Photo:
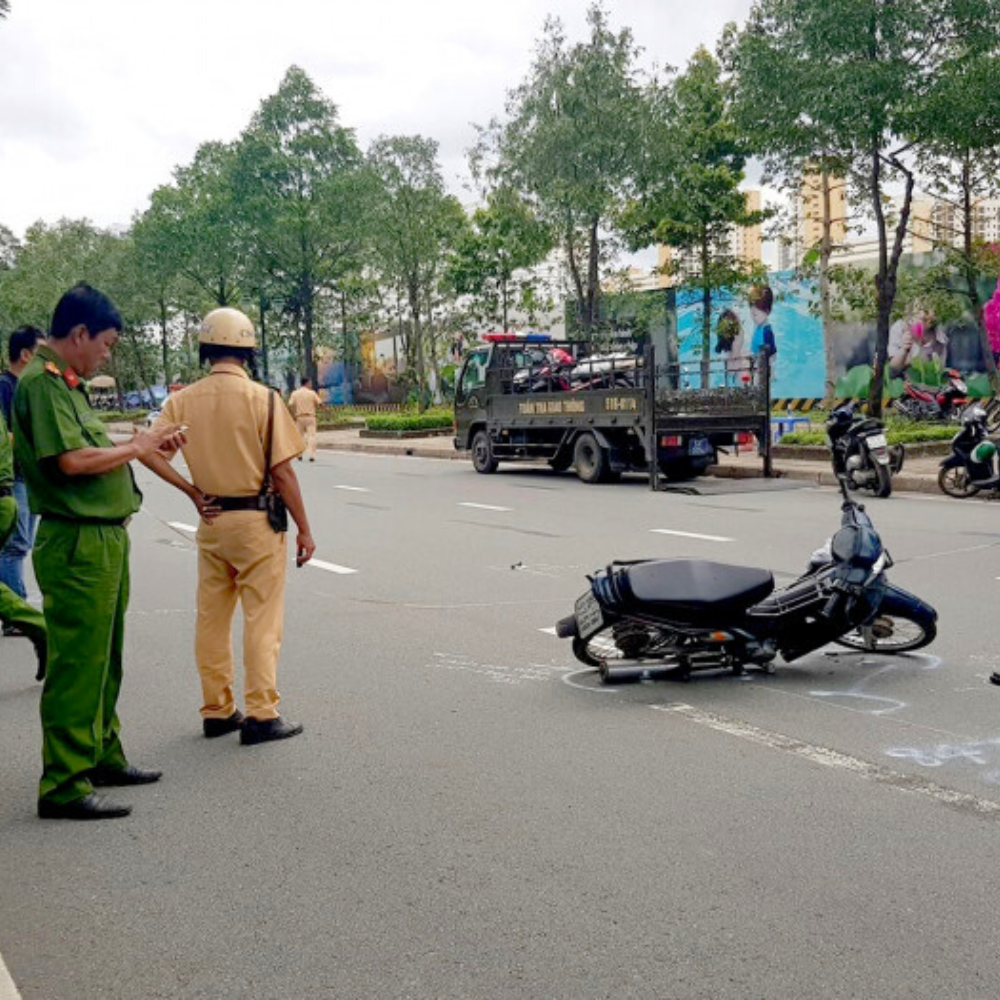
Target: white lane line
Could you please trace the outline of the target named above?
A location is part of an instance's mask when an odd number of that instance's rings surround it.
[[[654,709],[680,715],[694,723],[768,748],[800,757],[824,766],[844,770],[864,779],[892,786],[902,791],[925,796],[966,813],[970,812],[984,818],[1000,820],[1000,802],[957,791],[919,777],[898,772],[836,750],[804,742],[789,736],[765,730],[743,722],[698,709],[693,706],[680,702],[649,706]]]
[[[358,573],[358,570],[336,564],[313,558],[305,565],[340,575],[350,575]]]
[[[734,539],[726,537],[667,529],[651,529],[651,533],[709,541],[720,542],[732,542]]]
[[[0,956],[0,1000],[21,1000],[21,995],[7,968],[2,956]]]
[[[345,491],[363,493],[371,493],[370,489],[361,487],[346,485],[336,485],[332,488]]]
[[[544,628],[540,628],[537,630],[548,635],[557,636],[556,627],[546,627]]]
[[[167,522],[170,527],[183,531],[191,533],[197,533],[197,527],[192,525],[180,522],[170,521],[172,522]]]
[[[459,502],[458,505],[463,507],[500,512],[509,512],[514,509],[508,507],[491,505],[469,502]]]

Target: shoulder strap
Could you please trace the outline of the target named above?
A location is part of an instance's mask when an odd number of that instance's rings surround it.
[[[268,418],[266,434],[264,475],[260,491],[261,494],[268,492],[271,486],[271,467],[274,413],[274,396],[276,391],[272,388],[268,388]]]

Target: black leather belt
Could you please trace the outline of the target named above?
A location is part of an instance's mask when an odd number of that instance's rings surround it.
[[[221,511],[257,510],[262,511],[267,509],[266,497],[260,493],[250,496],[220,497],[215,498],[215,502]]]
[[[45,512],[40,515],[43,520],[80,525],[114,527],[127,527],[131,520],[131,516],[123,519],[105,519],[73,517],[55,514]]]
[[[0,485],[0,498],[14,495],[13,494],[13,487],[8,485]]]

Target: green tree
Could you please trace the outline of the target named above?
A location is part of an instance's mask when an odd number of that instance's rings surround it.
[[[668,269],[684,285],[701,291],[702,325],[701,350],[703,383],[707,384],[710,360],[713,294],[720,289],[738,287],[759,276],[759,268],[733,255],[731,238],[736,227],[760,224],[766,213],[748,210],[745,194],[739,189],[748,152],[731,114],[731,85],[723,78],[718,61],[702,47],[692,57],[685,72],[667,86],[655,88],[650,95],[651,117],[638,194],[623,214],[623,223],[635,250],[657,241],[674,249],[675,263]]]
[[[457,244],[468,224],[463,210],[457,199],[447,194],[437,160],[437,142],[418,136],[396,136],[376,138],[368,150],[368,163],[379,187],[371,219],[371,231],[376,265],[387,285],[399,290],[401,299],[407,305],[410,326],[406,339],[407,357],[416,373],[416,382],[421,408],[427,403],[428,304],[437,292],[450,253]],[[439,359],[432,349],[430,360],[435,370]]]
[[[899,265],[912,207],[915,154],[935,138],[940,124],[933,99],[937,80],[951,75],[957,63],[982,50],[996,49],[1000,0],[843,0],[756,0],[743,31],[731,34],[728,53],[741,90],[753,98],[741,102],[744,122],[765,143],[778,138],[799,156],[830,157],[843,164],[870,205],[878,239],[876,352],[870,399],[871,412],[880,415],[890,324],[897,291]],[[902,185],[902,206],[894,225],[890,225],[885,209],[887,183]]]
[[[337,107],[323,95],[304,71],[294,66],[288,70],[277,92],[263,101],[239,143],[237,184],[245,234],[254,259],[252,267],[262,300],[278,299],[300,328],[305,367],[312,379],[316,376],[314,344],[319,299],[333,293],[358,270],[365,241],[365,223],[371,186],[352,130],[339,125]]]
[[[935,138],[922,149],[919,161],[924,188],[940,202],[951,207],[957,224],[949,231],[931,225],[931,234],[944,260],[928,271],[924,283],[926,294],[952,294],[959,296],[977,319],[982,351],[993,392],[1000,392],[1000,380],[982,313],[985,298],[980,286],[982,274],[992,272],[992,253],[976,238],[979,203],[1000,193],[1000,59],[993,55],[982,55],[955,63],[950,72],[938,78],[929,97],[929,110],[938,120]]]
[[[503,330],[508,330],[511,302],[523,307],[535,297],[536,283],[530,274],[517,274],[538,265],[552,249],[551,229],[535,216],[526,203],[510,188],[500,187],[490,193],[486,206],[475,210],[471,218],[471,226],[462,234],[448,264],[447,280],[459,295],[470,295],[482,320],[500,323]]]
[[[558,237],[576,296],[578,324],[587,335],[598,322],[602,264],[608,259],[605,243],[613,232],[635,170],[642,145],[645,104],[637,63],[638,52],[629,29],[613,32],[604,9],[596,3],[588,9],[589,39],[570,46],[558,19],[547,19],[531,70],[521,84],[509,95],[506,116],[482,129],[471,159],[475,174],[494,183],[502,183],[518,191]]]
[[[10,11],[10,0],[0,0],[0,19],[6,18],[6,17]]]

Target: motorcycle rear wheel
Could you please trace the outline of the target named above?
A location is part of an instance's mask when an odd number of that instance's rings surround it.
[[[969,481],[968,469],[960,467],[940,469],[938,480],[939,488],[947,495],[956,498],[969,498],[980,492],[980,488]]]
[[[604,684],[614,684],[641,681],[646,668],[641,665],[642,649],[637,647],[634,651],[622,648],[622,644],[629,641],[616,636],[614,624],[608,624],[586,639],[574,636],[572,646],[574,656],[581,662],[598,670]],[[662,664],[662,657],[650,657],[649,662],[650,668]],[[631,641],[635,642],[634,634]]]
[[[875,488],[875,495],[880,498],[889,498],[892,492],[892,475],[889,466],[876,463],[875,468],[877,479],[877,485]]]
[[[899,615],[879,615],[870,626],[857,629],[835,640],[836,644],[858,651],[891,653],[895,654],[921,649],[933,642],[936,637],[936,622],[932,620],[919,620],[915,617],[906,617]]]

